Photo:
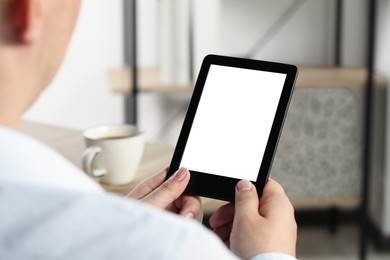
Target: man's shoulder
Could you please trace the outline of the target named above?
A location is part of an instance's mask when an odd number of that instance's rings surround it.
[[[102,192],[101,187],[85,174],[77,167],[57,152],[43,143],[17,131],[0,126],[0,183],[11,182],[16,184],[35,185],[45,188],[55,187],[59,189],[65,189],[95,192]]]
[[[180,259],[183,254],[191,253],[190,248],[198,249],[197,245],[192,242],[198,239],[203,245],[205,241],[215,239],[199,225],[148,206],[136,201],[129,201],[114,195],[103,194],[79,193],[46,189],[38,189],[34,187],[25,187],[21,185],[0,185],[0,213],[3,217],[0,223],[0,245],[4,250],[0,250],[0,258],[7,258],[28,256],[28,258],[38,257],[43,258],[112,258],[113,254],[119,258],[123,258],[130,253],[138,259]],[[6,245],[14,245],[15,247],[10,246],[8,251]]]

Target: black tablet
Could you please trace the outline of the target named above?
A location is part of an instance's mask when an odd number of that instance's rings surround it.
[[[260,197],[267,180],[282,127],[292,93],[298,69],[292,65],[263,61],[212,55],[208,55],[203,61],[190,103],[170,166],[167,179],[182,166],[189,169],[191,173],[191,179],[185,193],[229,201],[234,201],[235,191],[235,186],[240,179],[248,179],[256,186]]]

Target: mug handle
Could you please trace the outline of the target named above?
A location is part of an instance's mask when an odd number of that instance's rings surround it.
[[[82,166],[84,171],[89,175],[93,177],[101,177],[107,174],[107,170],[105,169],[95,169],[94,166],[94,162],[97,155],[101,152],[101,148],[99,147],[93,146],[86,149],[83,154],[82,161]]]

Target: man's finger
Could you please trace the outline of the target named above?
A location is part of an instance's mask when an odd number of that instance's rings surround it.
[[[160,186],[164,181],[168,171],[168,169],[166,169],[146,179],[138,184],[127,196],[127,197],[132,198],[137,200],[141,200],[142,199]]]
[[[190,178],[190,174],[188,170],[184,168],[181,168],[166,181],[163,183],[143,199],[144,202],[151,204],[160,208],[166,208],[170,204],[176,200],[184,191],[188,183]]]
[[[209,221],[210,226],[215,229],[219,227],[221,227],[233,221],[234,217],[234,204],[232,203],[228,203],[219,208],[210,218]]]
[[[270,178],[264,188],[262,196],[260,200],[260,215],[266,218],[272,218],[275,214],[275,218],[281,210],[291,209],[290,210],[292,213],[294,210],[288,198],[285,193],[283,188],[280,184]],[[270,204],[271,200],[273,202],[271,206]],[[272,210],[268,209],[272,206]]]
[[[213,232],[223,241],[229,240],[232,229],[232,223],[229,223],[224,226],[214,229]]]
[[[203,219],[203,213],[201,201],[199,197],[184,195],[186,196],[182,196],[179,200],[178,199],[175,205],[179,210],[178,214],[186,218],[198,219],[201,223]]]

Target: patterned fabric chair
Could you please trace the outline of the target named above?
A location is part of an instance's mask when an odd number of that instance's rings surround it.
[[[296,207],[310,207],[335,206],[349,202],[358,203],[360,195],[360,180],[362,175],[361,158],[362,153],[361,136],[362,132],[361,91],[345,88],[298,88],[294,93],[275,157],[271,173],[271,177],[280,182],[283,186]]]

